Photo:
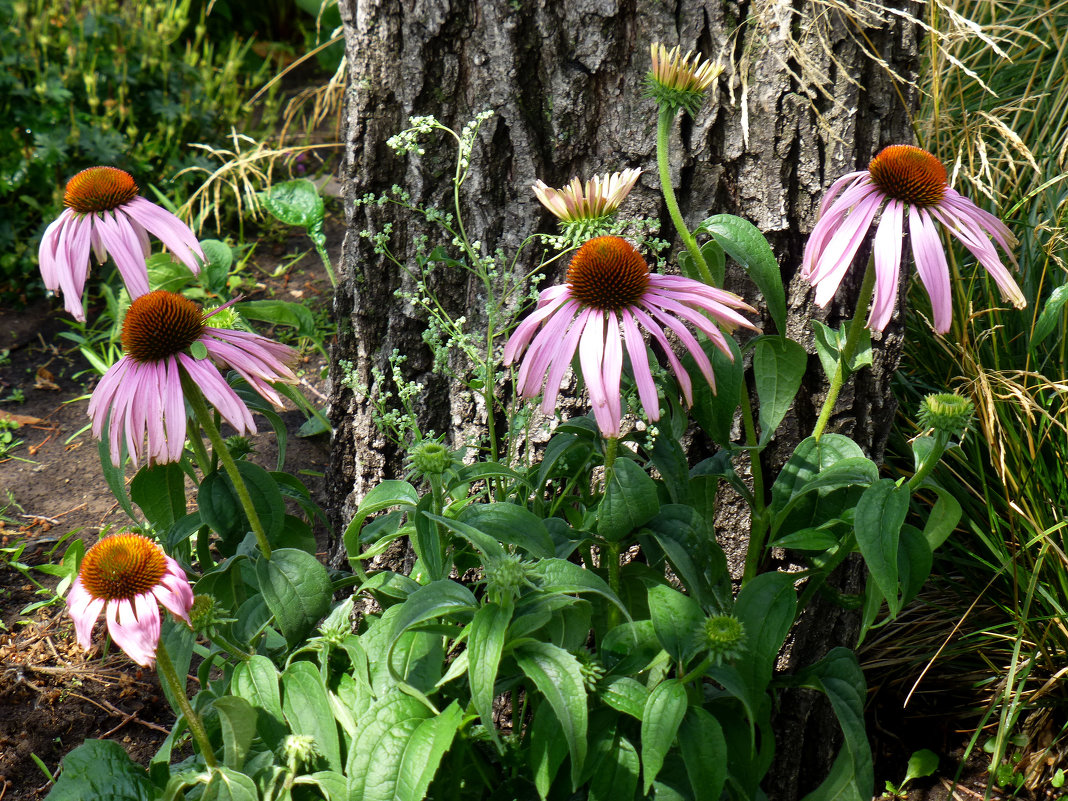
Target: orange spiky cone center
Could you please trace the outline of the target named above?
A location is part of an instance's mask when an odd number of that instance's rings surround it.
[[[108,601],[119,600],[129,600],[152,589],[159,584],[167,568],[163,550],[150,540],[138,534],[122,533],[104,538],[91,547],[83,559],[79,573],[83,586],[92,597]]]
[[[946,168],[935,156],[920,148],[907,145],[892,145],[885,148],[870,161],[868,170],[873,181],[886,195],[914,206],[923,207],[937,206],[942,200],[948,186]]]
[[[126,354],[137,362],[154,362],[186,349],[202,336],[205,325],[202,311],[197,305],[182,295],[162,290],[157,290],[139,297],[132,302],[124,320],[122,332],[122,343]]]
[[[64,196],[64,205],[79,213],[88,213],[109,211],[128,202],[137,196],[139,189],[132,176],[121,169],[109,167],[92,167],[78,173],[68,181]]]
[[[636,304],[649,286],[649,267],[641,255],[627,240],[614,236],[602,236],[587,241],[574,255],[568,269],[566,280],[570,286],[572,296],[584,305],[604,311],[615,311]]]

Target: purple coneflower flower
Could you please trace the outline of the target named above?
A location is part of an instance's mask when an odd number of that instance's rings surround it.
[[[153,667],[159,640],[161,620],[157,602],[188,623],[193,594],[183,569],[155,543],[141,535],[127,532],[105,537],[92,546],[83,558],[78,575],[67,597],[68,610],[74,622],[77,640],[81,648],[90,648],[92,631],[100,612],[104,612],[109,633],[115,643],[135,662],[144,667]]]
[[[232,367],[263,397],[280,408],[283,401],[270,382],[297,380],[289,365],[298,355],[294,349],[253,333],[206,326],[206,320],[226,306],[205,315],[197,305],[179,294],[158,290],[134,299],[123,322],[122,339],[124,354],[107,372],[93,392],[88,409],[94,435],[100,439],[106,421],[110,420],[110,450],[113,463],[119,465],[122,435],[136,466],[146,452],[149,462],[170,462],[180,460],[186,440],[186,416],[181,374],[187,374],[207,400],[240,435],[257,430],[250,411],[215,365]],[[190,354],[190,347],[199,341],[209,357],[201,360]]]
[[[63,295],[66,310],[79,320],[84,321],[81,299],[89,267],[90,247],[101,264],[110,253],[132,298],[149,292],[146,258],[150,251],[148,233],[154,234],[182,262],[197,274],[205,257],[195,235],[187,225],[168,211],[138,195],[138,186],[127,172],[111,167],[92,167],[76,174],[67,184],[63,202],[67,208],[46,229],[39,250],[39,265],[46,289]]]
[[[894,145],[885,148],[870,161],[868,170],[848,173],[833,183],[821,203],[819,219],[808,240],[803,258],[802,273],[816,288],[816,304],[823,307],[832,299],[878,212],[882,209],[873,244],[876,283],[868,328],[882,332],[892,315],[896,300],[903,237],[902,233],[906,212],[915,266],[931,300],[935,331],[945,333],[951,325],[952,309],[948,265],[936,221],[963,243],[992,276],[1004,296],[1019,309],[1027,305],[1024,296],[999,257],[990,237],[1001,247],[1015,266],[1016,260],[1010,249],[1017,243],[1007,226],[993,215],[981,209],[947,185],[947,170],[935,156],[915,146]]]
[[[614,213],[632,189],[643,170],[632,168],[614,173],[595,176],[583,186],[578,177],[573,177],[569,185],[556,190],[539,179],[533,186],[533,191],[540,202],[559,219],[565,223],[598,219]]]
[[[725,335],[707,313],[730,331],[739,326],[756,328],[734,310],[755,311],[736,295],[684,277],[651,274],[645,260],[635,248],[621,237],[603,236],[588,240],[572,257],[565,283],[541,291],[537,310],[519,325],[505,347],[504,365],[512,364],[530,344],[519,370],[517,388],[522,397],[534,397],[545,383],[542,411],[551,414],[566,371],[576,351],[599,429],[604,437],[619,437],[622,413],[620,386],[624,344],[629,355],[641,403],[649,420],[658,421],[660,405],[641,328],[648,332],[661,346],[677,378],[687,403],[692,404],[692,381],[668,343],[667,332],[672,332],[692,355],[706,380],[715,388],[712,365],[686,322],[707,336],[724,354],[732,355]]]

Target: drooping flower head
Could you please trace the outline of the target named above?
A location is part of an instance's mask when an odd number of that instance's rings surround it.
[[[660,103],[676,112],[682,107],[693,117],[703,102],[705,92],[709,89],[723,70],[722,65],[708,61],[690,51],[685,56],[681,56],[681,49],[678,45],[669,51],[663,44],[655,42],[651,46],[652,69],[647,78],[647,93]]]
[[[90,248],[101,263],[111,254],[131,297],[135,298],[149,291],[146,258],[150,251],[149,233],[153,234],[182,262],[196,274],[205,258],[195,235],[187,225],[168,211],[138,195],[138,186],[128,173],[112,167],[91,167],[69,179],[64,196],[65,210],[46,229],[39,250],[39,265],[46,289],[63,295],[66,311],[83,322],[82,295],[88,272]]]
[[[736,295],[684,277],[651,274],[643,256],[627,241],[614,235],[590,239],[572,257],[565,283],[541,291],[537,309],[519,325],[505,347],[504,365],[512,364],[526,349],[518,374],[517,389],[522,397],[534,397],[544,387],[542,411],[552,413],[564,376],[576,351],[599,429],[604,437],[619,437],[622,413],[621,384],[624,344],[631,363],[640,400],[649,420],[659,420],[660,399],[652,375],[642,330],[648,332],[664,351],[688,404],[692,404],[692,381],[668,342],[668,331],[690,352],[706,381],[715,386],[711,362],[686,324],[705,334],[722,353],[732,355],[725,334],[706,314],[729,330],[739,326],[756,328],[735,310],[755,311]]]
[[[1012,250],[1017,241],[1004,223],[948,186],[946,169],[936,157],[921,148],[894,144],[883,149],[870,162],[867,170],[846,174],[833,183],[821,203],[819,218],[807,242],[801,271],[816,289],[816,304],[826,307],[841,283],[877,214],[882,210],[872,245],[876,275],[875,291],[868,327],[879,332],[885,328],[895,308],[906,215],[914,263],[932,304],[934,330],[943,333],[949,330],[952,317],[950,277],[937,222],[964,245],[993,277],[1004,297],[1020,309],[1027,304],[1023,294],[999,257],[993,242],[998,244],[1015,266],[1016,260]]]
[[[559,189],[552,188],[538,179],[533,186],[533,190],[539,201],[551,212],[564,223],[594,220],[613,214],[632,189],[642,170],[632,168],[619,172],[595,176],[583,185],[577,176],[573,177],[569,185]]]
[[[83,558],[78,575],[67,597],[67,608],[74,622],[77,641],[82,648],[90,648],[93,626],[103,610],[109,633],[115,643],[137,664],[148,668],[154,664],[161,624],[158,603],[188,623],[194,595],[182,568],[155,543],[142,535],[126,532],[105,537],[92,546]]]
[[[134,299],[123,323],[122,339],[124,355],[111,367],[94,390],[88,409],[94,435],[100,439],[105,424],[110,420],[110,451],[113,463],[119,465],[122,437],[136,466],[146,454],[149,462],[170,462],[180,460],[186,440],[186,416],[181,374],[186,374],[221,415],[240,435],[257,430],[250,411],[217,368],[227,366],[239,373],[257,393],[280,408],[283,402],[271,382],[297,380],[289,365],[297,356],[293,349],[262,336],[243,331],[207,326],[207,320],[230,303],[205,315],[197,305],[182,295],[158,290]]]

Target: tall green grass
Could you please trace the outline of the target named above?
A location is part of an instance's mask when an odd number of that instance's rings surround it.
[[[1017,279],[1029,303],[1020,311],[1003,303],[993,282],[962,247],[951,250],[955,319],[949,334],[936,336],[926,322],[927,302],[921,291],[910,293],[910,332],[898,389],[904,415],[898,431],[906,437],[918,433],[913,413],[924,393],[951,387],[973,398],[977,411],[976,426],[937,477],[956,492],[966,513],[960,530],[943,551],[935,573],[964,588],[956,604],[944,604],[946,586],[932,589],[942,600],[944,644],[956,623],[952,662],[944,649],[937,657],[941,674],[957,670],[983,705],[972,744],[978,744],[981,730],[993,735],[991,766],[1002,765],[1020,725],[1041,706],[1059,710],[1068,700],[1068,451],[1068,269],[1065,264],[1068,215],[1068,3],[1063,0],[1008,2],[945,0],[928,4],[927,60],[919,82],[926,98],[915,125],[920,143],[948,164],[956,188],[1007,221],[1019,239]],[[975,599],[985,611],[986,624],[971,625]]]

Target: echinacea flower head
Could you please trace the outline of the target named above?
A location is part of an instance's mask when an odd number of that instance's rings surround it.
[[[168,211],[138,195],[139,189],[132,176],[120,169],[100,166],[82,170],[68,181],[64,196],[65,210],[47,227],[39,249],[39,265],[46,289],[63,295],[66,310],[78,320],[83,321],[82,296],[89,268],[90,249],[101,263],[111,254],[132,299],[149,292],[146,258],[150,251],[149,234],[153,234],[183,263],[197,274],[205,257],[196,237],[188,226]]]
[[[654,42],[651,46],[652,69],[647,78],[648,94],[675,113],[682,107],[693,117],[702,104],[705,93],[724,70],[721,64],[711,62],[690,51],[685,56],[681,56],[681,49],[678,45],[669,51],[663,44]]]
[[[77,641],[82,648],[90,648],[93,625],[103,611],[110,637],[133,661],[146,668],[154,665],[160,634],[161,621],[158,603],[188,623],[193,600],[193,592],[182,568],[153,541],[139,534],[125,532],[103,538],[90,548],[83,558],[78,575],[67,597],[67,608],[74,622]]]
[[[755,311],[736,295],[681,276],[651,274],[643,256],[627,241],[614,235],[589,239],[572,257],[565,283],[542,290],[536,310],[517,327],[505,347],[504,365],[512,364],[525,351],[517,380],[517,390],[522,397],[534,397],[544,388],[542,411],[551,415],[564,378],[576,350],[599,430],[606,437],[619,437],[622,414],[621,379],[625,345],[644,412],[650,421],[659,419],[660,401],[649,362],[643,329],[659,344],[673,370],[687,403],[692,405],[692,381],[669,343],[668,334],[674,335],[694,359],[705,380],[715,388],[712,364],[687,324],[707,336],[717,348],[730,357],[732,352],[720,325],[730,331],[739,326],[754,328],[737,310]]]
[[[538,200],[554,215],[565,223],[596,220],[615,213],[636,182],[643,170],[631,168],[619,172],[595,176],[583,185],[577,177],[573,177],[569,185],[559,189],[552,188],[538,179],[532,187]]]
[[[874,296],[868,327],[879,332],[888,324],[896,302],[905,219],[917,272],[931,300],[934,329],[941,334],[949,330],[952,317],[950,277],[938,223],[965,246],[992,276],[1005,298],[1021,309],[1027,301],[997,253],[995,241],[1015,266],[1016,260],[1011,250],[1017,242],[1007,226],[994,215],[983,210],[949,186],[946,169],[936,157],[922,149],[907,145],[890,145],[871,159],[867,170],[847,173],[832,184],[822,202],[818,219],[805,248],[801,273],[816,287],[815,302],[825,307],[835,294],[875,218],[881,211],[872,246],[876,274]]]
[[[186,440],[186,414],[181,374],[186,374],[212,406],[241,435],[257,430],[250,411],[218,369],[227,366],[239,373],[258,394],[280,408],[283,400],[271,383],[297,381],[289,365],[298,355],[293,349],[262,336],[244,331],[210,327],[206,322],[224,306],[205,315],[197,305],[180,294],[157,290],[133,300],[122,325],[123,356],[109,369],[92,394],[88,410],[94,435],[99,439],[108,421],[112,463],[120,465],[122,437],[136,466],[146,456],[153,464],[180,460]]]

